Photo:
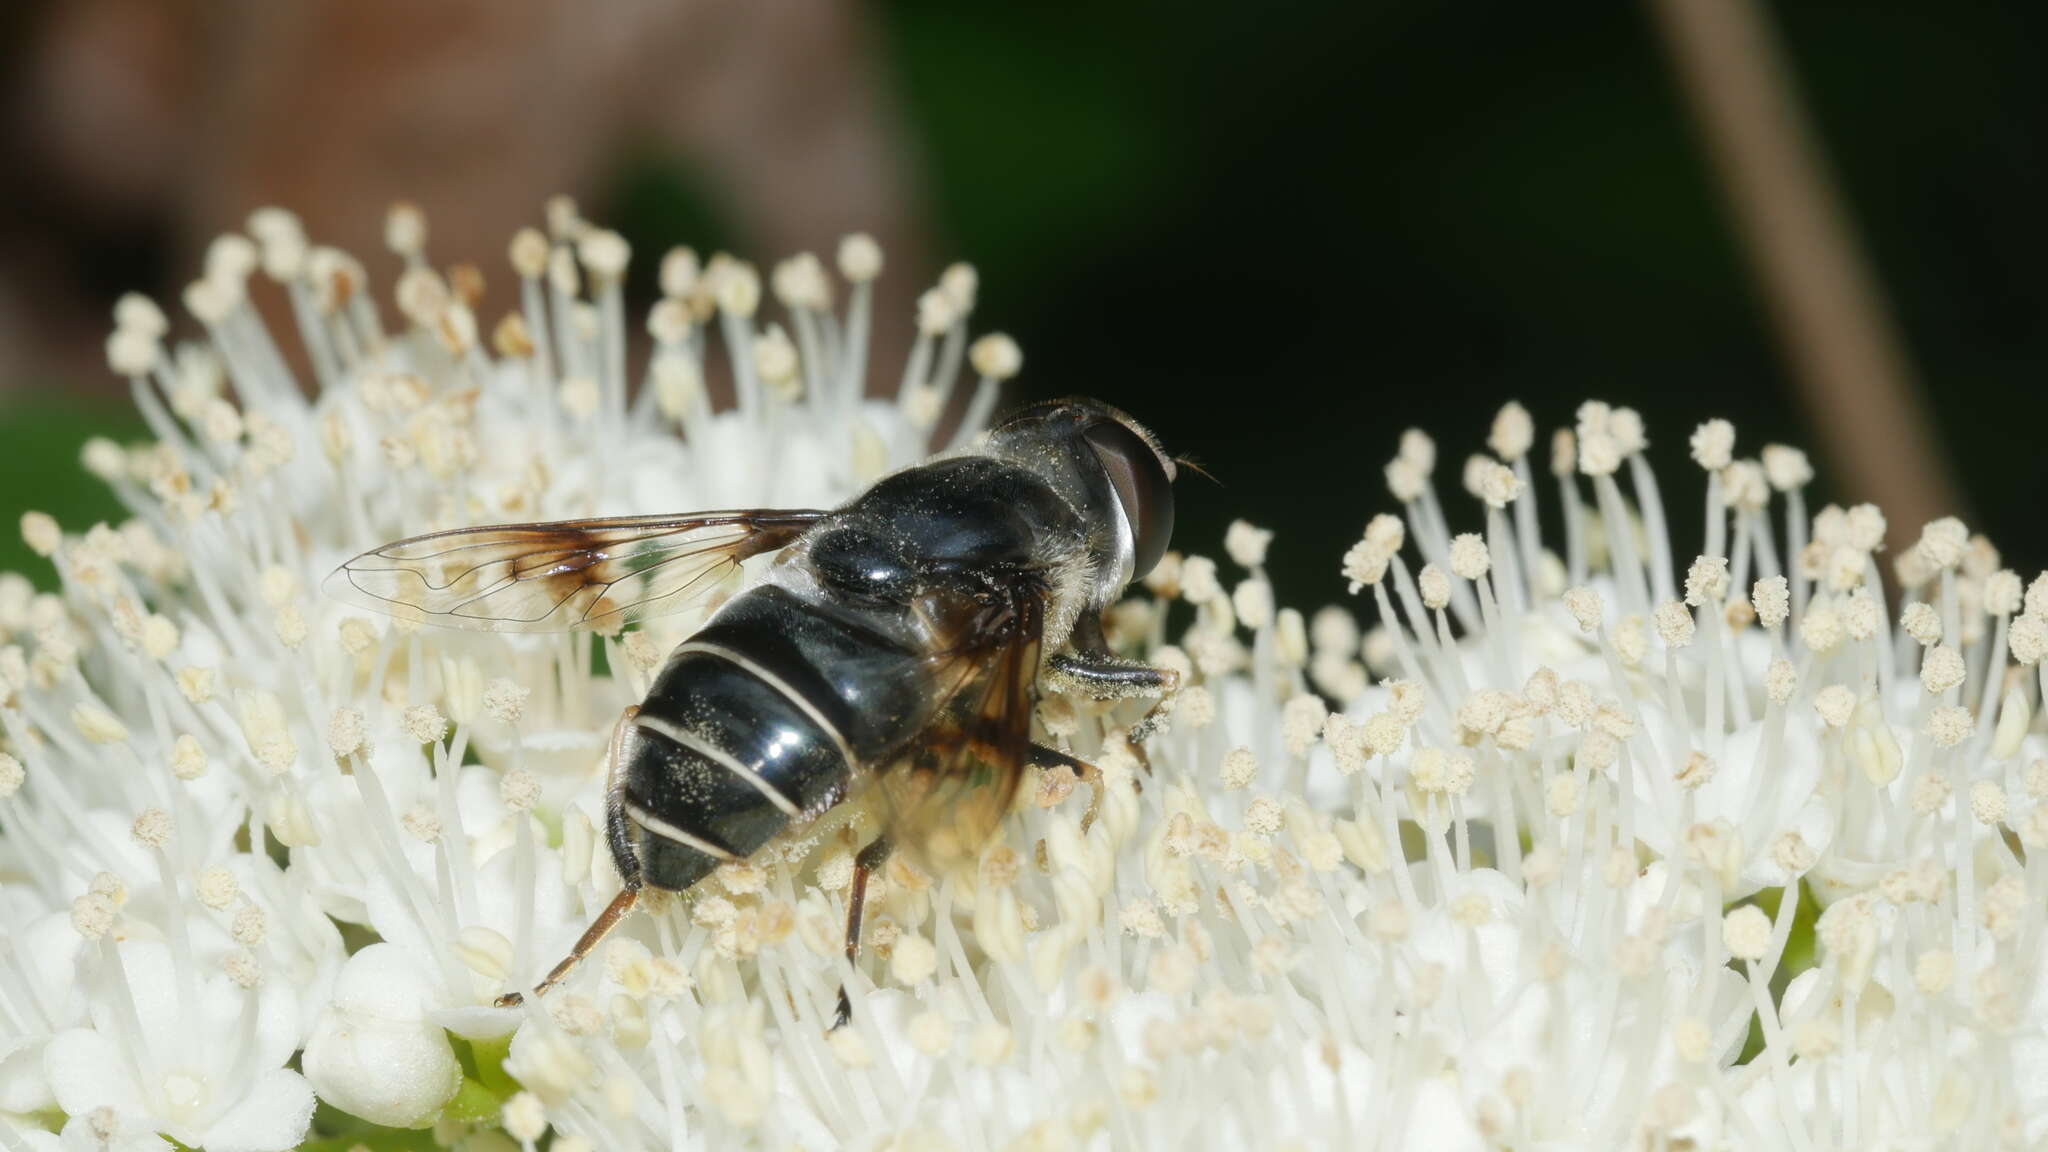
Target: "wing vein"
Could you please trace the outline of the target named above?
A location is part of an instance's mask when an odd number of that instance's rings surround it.
[[[329,579],[328,589],[338,597],[378,611],[406,614],[422,622],[503,631],[567,631],[617,622],[622,626],[657,614],[685,609],[713,590],[746,559],[786,547],[826,513],[810,510],[760,510],[471,528],[431,534],[389,544],[349,560]]]

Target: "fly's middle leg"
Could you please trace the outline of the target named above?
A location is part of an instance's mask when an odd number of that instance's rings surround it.
[[[542,996],[566,977],[634,907],[641,887],[640,867],[629,840],[623,797],[623,769],[625,761],[625,741],[639,709],[636,705],[626,708],[614,728],[609,748],[606,819],[608,844],[624,886],[581,936],[569,952],[531,992],[534,997]],[[516,1007],[524,1001],[525,994],[514,992],[498,997],[494,1003],[497,1008]]]
[[[1085,784],[1091,789],[1091,800],[1080,821],[1081,831],[1086,834],[1098,813],[1105,794],[1105,782],[1100,768],[1093,764],[1045,745],[1032,743],[1028,753],[1030,766],[1042,769],[1064,769],[1072,774],[1074,781]],[[1052,801],[1040,800],[1047,806],[1065,795],[1061,791]],[[1140,787],[1134,778],[1133,787]]]
[[[845,946],[845,955],[850,967],[857,963],[867,886],[870,875],[881,867],[891,853],[892,845],[885,835],[871,842],[856,855],[849,894]],[[835,1031],[849,1023],[851,1016],[851,999],[846,985],[842,982],[839,991],[834,1021],[831,1030]]]

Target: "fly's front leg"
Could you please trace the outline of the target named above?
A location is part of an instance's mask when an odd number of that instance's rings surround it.
[[[850,967],[857,964],[868,877],[888,859],[892,846],[886,835],[870,843],[856,856],[849,898],[845,944],[845,955]],[[831,1030],[835,1031],[849,1023],[851,1015],[850,995],[843,981],[839,991],[834,1023]]]
[[[1099,700],[1154,698],[1157,703],[1128,731],[1126,739],[1143,759],[1142,743],[1161,730],[1173,707],[1180,684],[1180,672],[1123,659],[1107,653],[1080,652],[1055,654],[1047,663],[1046,684],[1055,691],[1074,692]]]

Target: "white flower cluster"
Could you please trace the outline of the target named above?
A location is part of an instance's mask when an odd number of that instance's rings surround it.
[[[811,255],[783,262],[770,278],[786,319],[767,323],[754,267],[679,249],[663,258],[644,382],[629,402],[622,283],[628,248],[562,200],[549,205],[549,232],[522,231],[509,248],[522,306],[482,333],[482,272],[427,264],[424,218],[405,206],[390,213],[386,240],[403,264],[394,299],[403,324],[387,329],[357,260],[309,242],[291,215],[267,209],[215,244],[184,302],[206,338],[168,347],[169,319],[142,297],[123,299],[107,349],[155,439],[146,445],[87,444],[83,463],[118,494],[132,518],[68,533],[41,513],[23,517],[24,539],[53,564],[62,590],[38,595],[21,575],[0,574],[0,1148],[129,1148],[284,1149],[305,1140],[316,1098],[378,1126],[461,1125],[504,1079],[505,1046],[523,1018],[489,1004],[547,969],[618,886],[595,826],[605,730],[665,653],[654,632],[581,639],[444,635],[347,610],[317,590],[339,560],[388,539],[466,524],[749,505],[830,506],[885,471],[922,458],[963,368],[980,377],[959,440],[979,430],[1021,357],[1006,336],[966,343],[976,278],[958,265],[921,302],[919,336],[895,397],[869,400],[865,369],[878,246],[853,235],[839,249],[840,288]],[[289,307],[312,379],[301,381],[249,298],[268,279]],[[736,403],[714,411],[709,389],[729,381]]]
[[[2037,725],[2048,631],[2048,573],[2026,590],[1989,543],[1952,518],[1934,522],[1894,565],[1903,602],[1889,605],[1876,560],[1887,525],[1874,505],[1806,511],[1807,458],[1784,445],[1738,460],[1733,426],[1715,419],[1693,432],[1690,455],[1705,472],[1706,539],[1688,564],[1669,536],[1640,418],[1595,401],[1553,439],[1552,466],[1566,544],[1561,556],[1541,547],[1527,413],[1509,404],[1488,443],[1504,458],[1468,461],[1464,486],[1485,504],[1484,532],[1452,535],[1431,483],[1434,444],[1411,431],[1386,474],[1405,515],[1375,519],[1343,565],[1356,591],[1370,586],[1382,624],[1362,645],[1369,664],[1399,678],[1366,693],[1323,731],[1338,773],[1355,776],[1349,800],[1391,840],[1401,819],[1419,826],[1427,868],[1395,869],[1387,891],[1429,907],[1485,874],[1527,903],[1513,919],[1519,952],[1545,955],[1534,1055],[1516,1082],[1457,1075],[1482,1136],[1514,1145],[1556,1138],[1573,1147],[2037,1147],[2048,1135],[2048,1000],[2041,991],[2048,884],[2048,744]],[[1778,984],[1802,887],[1818,905],[1818,963]],[[1311,667],[1333,695],[1355,683],[1346,635],[1336,628]],[[1470,989],[1466,1019],[1511,1019],[1518,994]],[[1412,537],[1425,564],[1412,575],[1400,552]],[[1467,871],[1483,843],[1494,872]],[[1775,916],[1748,898],[1776,889]],[[1762,1046],[1735,1062],[1752,1025]],[[1503,511],[1501,471],[1518,481]]]
[[[186,302],[211,339],[167,354],[158,310],[124,302],[110,348],[157,440],[143,449],[90,444],[85,464],[119,492],[135,518],[74,534],[30,516],[23,534],[56,564],[61,594],[0,582],[0,1147],[282,1149],[306,1140],[315,1097],[356,1120],[469,1148],[1753,1148],[2033,1146],[2048,1138],[2048,1008],[2038,993],[2048,881],[2048,746],[2039,725],[2048,582],[2027,588],[1957,522],[1936,523],[1896,566],[1906,602],[1888,605],[1875,560],[1886,526],[1874,508],[1805,510],[1806,459],[1777,446],[1745,461],[1725,421],[1696,432],[1709,526],[1696,560],[1673,548],[1636,414],[1592,403],[1551,443],[1561,549],[1540,534],[1532,417],[1510,404],[1463,473],[1478,531],[1456,535],[1434,488],[1435,444],[1411,431],[1385,474],[1403,514],[1374,517],[1341,569],[1381,622],[1277,607],[1264,570],[1271,533],[1234,524],[1217,560],[1170,555],[1106,623],[1117,647],[1184,674],[1171,728],[1137,754],[1120,737],[1136,706],[1046,698],[1042,736],[1101,769],[1032,777],[1004,834],[971,869],[935,876],[897,858],[869,883],[861,965],[840,950],[855,857],[876,817],[848,804],[677,898],[649,898],[561,988],[516,1010],[489,1006],[549,968],[619,887],[599,830],[605,734],[692,618],[598,640],[443,633],[352,613],[315,591],[339,559],[387,539],[454,524],[716,506],[830,504],[923,452],[963,364],[981,377],[962,437],[974,434],[1021,358],[1002,336],[967,344],[973,273],[956,267],[918,305],[918,338],[895,399],[863,399],[873,244],[854,237],[837,254],[845,308],[819,260],[798,256],[768,277],[787,327],[760,321],[761,278],[739,261],[670,253],[649,327],[656,350],[635,398],[624,375],[623,242],[560,205],[511,247],[524,306],[480,339],[478,272],[430,270],[418,213],[392,213],[402,331],[382,328],[359,266],[269,212],[217,247]],[[315,379],[303,390],[244,296],[255,269],[285,286]],[[706,334],[729,350],[733,408],[708,403]],[[1795,927],[1799,908],[1819,906],[1815,963]],[[841,981],[854,990],[852,1024],[829,1029]],[[383,1131],[355,1122],[341,1138],[377,1149]]]

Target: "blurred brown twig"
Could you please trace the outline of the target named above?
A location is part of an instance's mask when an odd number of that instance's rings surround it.
[[[1782,51],[1758,0],[1649,0],[1685,95],[1701,128],[1728,203],[1803,399],[1848,497],[1877,502],[1887,514],[1893,551],[1913,542],[1924,522],[1964,509],[1907,351],[1894,327],[1880,287],[1859,249],[1851,223],[1804,113]]]

